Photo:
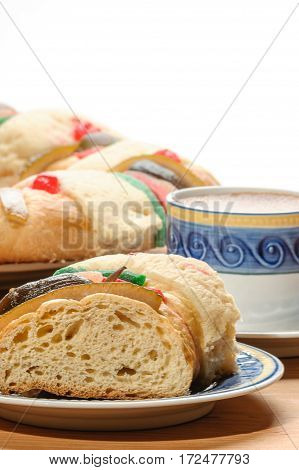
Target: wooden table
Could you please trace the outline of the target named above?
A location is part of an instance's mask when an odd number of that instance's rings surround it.
[[[182,425],[149,431],[127,432],[80,432],[51,430],[24,425],[20,425],[13,431],[15,424],[0,419],[0,448],[13,449],[138,449],[272,449],[299,449],[299,358],[283,359],[286,369],[284,378],[279,382],[262,391],[243,397],[227,400],[217,403],[210,415],[196,421]]]

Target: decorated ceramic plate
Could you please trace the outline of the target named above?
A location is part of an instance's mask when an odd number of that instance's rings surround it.
[[[134,400],[84,400],[59,398],[47,395],[31,398],[14,395],[6,396],[0,395],[0,417],[19,423],[51,428],[79,430],[118,430],[149,429],[179,424],[200,418],[212,410],[216,401],[241,396],[265,388],[281,378],[284,370],[282,363],[275,357],[270,354],[256,348],[242,344],[238,344],[239,349],[238,358],[239,372],[203,390],[194,387],[188,396],[160,399]]]

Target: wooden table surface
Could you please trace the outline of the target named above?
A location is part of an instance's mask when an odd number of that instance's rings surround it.
[[[20,425],[15,429],[14,423],[0,419],[0,448],[13,449],[138,449],[273,449],[299,449],[299,358],[291,358],[283,360],[286,370],[282,380],[263,390],[250,395],[218,402],[210,415],[196,421],[182,425],[149,431],[111,432],[81,432],[52,430],[24,425]]]

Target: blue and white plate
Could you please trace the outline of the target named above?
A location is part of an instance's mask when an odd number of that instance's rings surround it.
[[[6,396],[0,394],[0,417],[19,423],[51,428],[79,430],[101,430],[118,431],[155,428],[179,424],[194,420],[207,414],[212,410],[216,401],[241,396],[265,388],[281,378],[284,368],[280,360],[268,353],[253,347],[238,343],[239,351],[238,358],[239,372],[217,383],[202,391],[194,390],[187,396],[162,399],[134,400],[89,400],[46,398],[29,398],[16,395]]]

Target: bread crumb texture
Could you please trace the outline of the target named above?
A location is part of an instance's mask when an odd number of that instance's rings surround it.
[[[22,393],[37,389],[64,396],[87,398],[129,399],[177,396],[187,394],[192,381],[194,370],[194,355],[190,346],[191,339],[186,337],[186,332],[180,332],[179,326],[169,318],[166,311],[158,313],[148,305],[141,302],[110,294],[93,294],[80,301],[59,299],[45,302],[35,312],[29,313],[12,322],[0,334],[0,389],[2,393]]]
[[[147,287],[161,289],[166,299],[167,306],[180,317],[189,330],[195,343],[200,362],[200,378],[202,382],[208,385],[217,378],[229,375],[237,370],[236,357],[235,324],[241,315],[233,298],[226,290],[223,282],[218,273],[206,263],[192,258],[186,258],[176,255],[136,253],[131,255],[122,254],[103,256],[80,262],[72,265],[77,268],[81,266],[88,270],[99,269],[116,269],[120,266],[125,265],[132,271],[138,274],[143,273],[147,278]]]

